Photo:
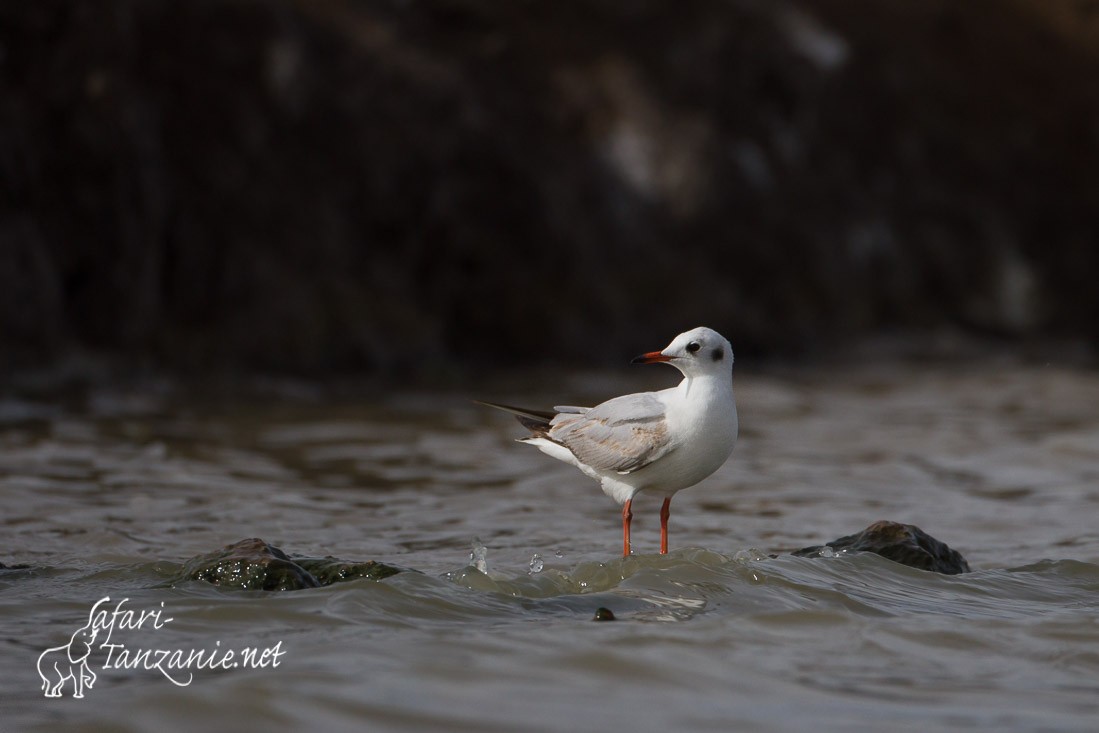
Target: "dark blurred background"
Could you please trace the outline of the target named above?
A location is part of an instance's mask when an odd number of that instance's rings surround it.
[[[739,356],[811,357],[875,340],[957,338],[1022,347],[1052,341],[1099,345],[1099,0],[585,0],[548,2],[483,0],[5,0],[0,8],[0,369],[11,375],[82,358],[183,374],[400,375],[555,361],[592,365],[662,345],[680,330],[706,323],[729,335]]]

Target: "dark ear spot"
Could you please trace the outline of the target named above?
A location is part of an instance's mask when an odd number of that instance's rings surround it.
[[[719,347],[712,350],[712,358],[714,362],[723,360],[724,353],[723,348]]]

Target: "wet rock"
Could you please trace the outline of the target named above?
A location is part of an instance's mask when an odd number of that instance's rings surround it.
[[[284,552],[256,537],[229,545],[218,551],[193,558],[186,563],[181,574],[183,579],[202,580],[216,585],[251,589],[274,590],[292,590],[320,586],[319,581],[310,573],[290,559]]]
[[[216,585],[256,590],[294,590],[321,586],[362,577],[380,579],[402,572],[400,568],[371,561],[355,563],[343,561],[333,557],[317,558],[292,558],[281,550],[258,538],[251,538],[229,545],[215,552],[193,558],[185,564],[177,580],[202,580]]]
[[[896,562],[923,570],[947,574],[959,574],[971,571],[968,564],[962,555],[916,526],[888,521],[878,521],[856,534],[845,536],[821,546],[810,547],[795,551],[792,555],[806,557],[817,557],[841,551],[852,552],[873,552]]]
[[[380,580],[402,572],[401,568],[373,561],[357,562],[347,562],[331,556],[323,558],[296,558],[294,562],[314,576],[321,586],[361,578]]]
[[[609,609],[605,607],[599,607],[596,611],[593,620],[596,621],[612,621],[616,620],[615,614]]]

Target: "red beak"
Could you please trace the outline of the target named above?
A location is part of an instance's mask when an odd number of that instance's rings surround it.
[[[657,351],[651,352],[645,353],[633,359],[630,363],[637,364],[643,364],[667,362],[673,358]]]

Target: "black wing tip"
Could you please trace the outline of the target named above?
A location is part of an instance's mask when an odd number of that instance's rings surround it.
[[[515,407],[499,403],[495,403],[479,400],[472,400],[477,404],[510,413],[525,427],[533,432],[537,436],[544,436],[549,429],[551,420],[556,416],[557,412]]]

